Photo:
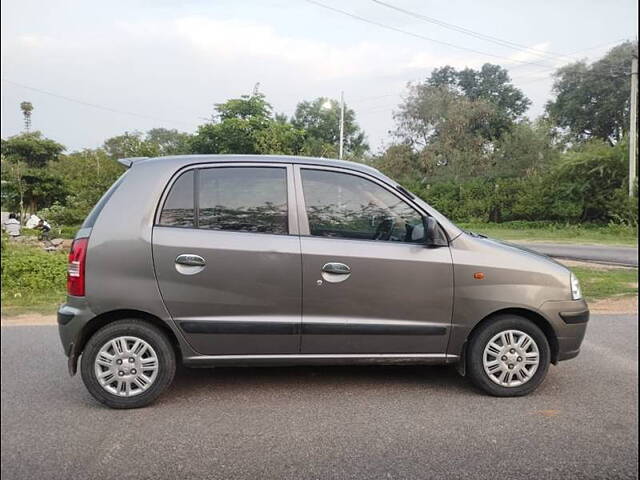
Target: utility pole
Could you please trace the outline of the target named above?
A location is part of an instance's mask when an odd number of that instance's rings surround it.
[[[630,113],[629,146],[629,197],[633,196],[634,184],[636,177],[637,153],[637,135],[638,131],[637,118],[638,94],[638,58],[637,55],[632,58],[631,81]]]
[[[344,131],[344,93],[342,90],[341,95],[341,100],[340,123],[340,134],[339,155],[339,159],[342,160],[343,158]],[[637,62],[636,65],[637,68]],[[637,74],[636,77],[637,80]]]

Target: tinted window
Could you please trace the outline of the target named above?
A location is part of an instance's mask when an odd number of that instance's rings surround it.
[[[161,214],[160,221],[160,225],[180,227],[194,227],[194,173],[192,170],[184,173],[174,182],[164,204]]]
[[[302,177],[305,202],[311,235],[318,236],[373,240],[407,242],[422,242],[423,235],[422,216],[400,198],[373,182],[358,176],[330,171],[302,169]]]
[[[199,227],[208,229],[283,234],[288,234],[286,170],[282,168],[254,167],[223,167],[199,170]]]

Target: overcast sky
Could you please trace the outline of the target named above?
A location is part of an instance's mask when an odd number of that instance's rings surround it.
[[[417,19],[368,0],[317,0],[325,4],[381,24],[436,40],[431,41],[370,24],[302,0],[230,0],[190,1],[154,0],[102,1],[74,0],[2,0],[2,138],[19,133],[24,128],[19,104],[26,99],[34,104],[32,127],[67,146],[68,150],[98,147],[104,139],[128,131],[163,127],[192,132],[212,114],[213,104],[251,92],[256,82],[276,111],[291,115],[297,102],[319,96],[339,97],[341,89],[375,151],[390,138],[387,132],[394,127],[392,115],[407,82],[424,79],[435,66],[478,67],[487,61],[507,66],[515,83],[534,101],[529,113],[532,118],[540,114],[550,94],[550,71],[574,58],[596,59],[621,40],[637,38],[637,2],[633,0],[539,0],[526,2],[509,0],[384,0],[385,2],[459,27],[530,48],[509,48]]]

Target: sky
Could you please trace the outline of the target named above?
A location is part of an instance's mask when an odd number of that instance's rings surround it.
[[[383,0],[388,4],[420,15],[408,15],[371,0],[316,0],[321,4],[363,18],[369,22],[321,6],[309,0],[127,0],[1,0],[1,67],[2,71],[1,134],[5,138],[23,131],[20,101],[33,103],[32,128],[65,145],[68,151],[99,147],[105,139],[129,131],[165,127],[192,133],[211,116],[215,104],[253,91],[255,84],[277,111],[291,116],[298,102],[322,96],[338,99],[342,90],[374,152],[392,142],[393,113],[405,92],[407,83],[424,80],[434,68],[445,66],[478,68],[487,61],[507,67],[514,82],[533,102],[527,116],[536,118],[551,97],[552,71],[559,66],[580,59],[595,60],[620,41],[637,39],[638,3],[634,0],[539,0],[526,2],[509,0]]]

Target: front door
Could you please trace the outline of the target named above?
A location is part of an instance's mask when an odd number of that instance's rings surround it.
[[[295,215],[290,213],[294,198],[291,165],[228,165],[189,169],[180,175],[170,188],[153,232],[153,253],[158,284],[167,309],[195,351],[205,355],[235,354],[242,355],[299,353],[301,313],[301,284],[300,247]]]
[[[363,174],[326,168],[301,166],[296,168],[301,235],[303,274],[302,353],[329,354],[373,354],[412,353],[445,354],[451,325],[453,292],[453,270],[449,247],[427,248],[423,242],[422,212],[377,180]]]

